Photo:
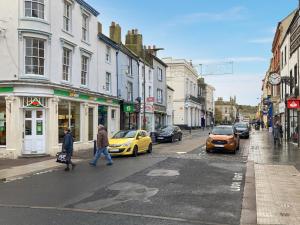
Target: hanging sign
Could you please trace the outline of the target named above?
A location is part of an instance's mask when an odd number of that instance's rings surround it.
[[[300,100],[298,99],[291,99],[287,100],[287,108],[290,109],[296,109],[300,108]]]

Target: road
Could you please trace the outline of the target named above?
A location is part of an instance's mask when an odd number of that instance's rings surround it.
[[[207,154],[203,146],[207,134],[199,133],[191,137],[187,137],[181,142],[160,144],[154,146],[153,153],[141,155],[136,158],[127,157],[115,158],[113,167],[106,167],[104,160],[95,168],[90,167],[87,159],[81,162],[74,171],[66,172],[61,169],[33,175],[7,183],[0,183],[0,225],[90,225],[94,224],[111,225],[189,225],[193,224],[216,225],[231,225],[240,224],[240,220],[245,177],[246,164],[249,145],[249,140],[241,140],[241,150],[235,155],[225,154]]]

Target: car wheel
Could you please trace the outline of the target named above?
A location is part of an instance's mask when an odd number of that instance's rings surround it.
[[[209,153],[211,153],[211,151],[206,148],[206,152]]]
[[[148,147],[147,153],[150,153],[148,154],[152,153],[152,144],[150,143]]]
[[[138,155],[138,148],[139,147],[135,146],[134,147],[132,154],[133,157],[137,157]]]
[[[180,135],[178,140],[181,141],[182,141],[182,135]]]

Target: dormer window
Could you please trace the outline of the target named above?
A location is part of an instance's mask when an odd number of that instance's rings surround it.
[[[32,17],[37,18],[44,19],[44,13],[45,5],[44,0],[25,0],[25,16],[28,17]]]

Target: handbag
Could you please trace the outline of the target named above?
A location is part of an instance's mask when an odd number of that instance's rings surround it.
[[[67,153],[65,152],[58,152],[56,155],[57,159],[56,162],[66,164],[67,162]]]

